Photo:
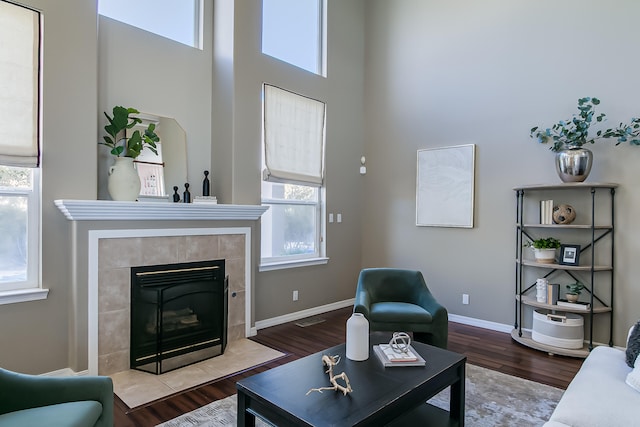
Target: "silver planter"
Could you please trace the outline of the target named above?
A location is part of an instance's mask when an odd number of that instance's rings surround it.
[[[556,169],[560,179],[564,182],[583,182],[588,176],[591,170],[593,155],[591,151],[585,148],[567,148],[556,153]]]

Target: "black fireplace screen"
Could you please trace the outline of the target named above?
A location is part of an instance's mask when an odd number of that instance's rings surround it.
[[[228,281],[226,277],[224,260],[209,261],[139,267],[131,267],[131,319],[130,368],[158,374],[222,354],[226,348]]]

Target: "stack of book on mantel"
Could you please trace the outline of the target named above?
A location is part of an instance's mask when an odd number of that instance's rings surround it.
[[[574,302],[570,302],[565,299],[558,299],[557,303],[555,303],[559,306],[563,306],[578,310],[583,310],[585,311],[590,310],[590,303],[581,301]]]
[[[384,367],[411,366],[425,366],[425,361],[409,344],[407,351],[405,352],[394,351],[389,344],[373,345],[374,352]]]
[[[196,196],[193,201],[193,203],[212,204],[217,204],[217,200],[216,196]]]

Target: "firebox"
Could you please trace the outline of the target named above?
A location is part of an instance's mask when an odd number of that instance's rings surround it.
[[[208,261],[138,267],[131,267],[131,310],[130,367],[142,371],[159,374],[222,354],[225,350],[227,338],[228,288],[228,279],[225,275],[225,260]]]

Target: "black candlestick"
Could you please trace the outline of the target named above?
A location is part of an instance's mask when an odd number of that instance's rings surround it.
[[[189,191],[189,183],[185,183],[185,190],[183,194],[183,203],[191,203],[191,195]]]
[[[180,202],[180,197],[178,193],[179,186],[173,186],[174,193],[173,196],[173,202],[175,203]]]
[[[210,196],[210,182],[208,178],[209,173],[210,172],[205,170],[204,173],[205,177],[203,181],[202,194],[204,196]]]

